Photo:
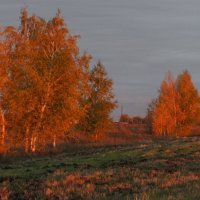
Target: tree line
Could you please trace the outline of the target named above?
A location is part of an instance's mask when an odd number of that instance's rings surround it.
[[[77,44],[78,36],[71,35],[59,10],[53,18],[47,21],[40,17],[35,15],[29,16],[28,9],[22,9],[20,17],[20,27],[9,26],[1,28],[0,33],[0,138],[0,148],[15,149],[23,148],[26,153],[38,151],[50,144],[55,148],[59,141],[63,141],[76,131],[80,131],[89,134],[94,134],[97,136],[105,130],[110,121],[110,113],[116,106],[112,89],[113,83],[107,74],[104,65],[99,61],[92,69],[90,66],[91,56],[86,53],[80,54]]]
[[[143,118],[139,116],[130,116],[127,114],[121,114],[119,121],[120,122],[124,123],[137,125],[138,124],[146,124],[147,122],[146,116],[145,118]]]
[[[167,73],[164,80],[162,81],[159,92],[158,97],[151,102],[148,107],[147,112],[147,118],[149,123],[149,127],[152,133],[156,135],[163,136],[185,136],[190,134],[191,130],[194,126],[199,124],[200,118],[200,98],[197,90],[192,82],[192,78],[189,72],[186,70],[179,75],[175,81],[171,72]]]
[[[93,67],[90,66],[92,56],[85,52],[81,55],[77,43],[78,35],[71,35],[59,10],[52,19],[47,20],[35,15],[29,16],[28,9],[21,9],[20,22],[19,27],[8,26],[0,28],[0,149],[6,149],[11,150],[22,149],[27,153],[43,150],[48,144],[55,148],[59,142],[62,142],[73,136],[74,131],[94,135],[96,139],[109,127],[111,121],[110,114],[117,106],[113,93],[113,82],[108,76],[104,66],[100,61]],[[156,135],[169,135],[180,136],[189,134],[193,126],[199,123],[200,115],[200,100],[199,95],[192,81],[191,74],[187,71],[183,71],[175,80],[170,72],[167,73],[165,78],[162,83],[157,98],[150,103],[147,110],[147,117],[143,118],[133,117],[126,115],[121,116],[120,121],[131,123],[144,123],[148,122],[151,132]]]

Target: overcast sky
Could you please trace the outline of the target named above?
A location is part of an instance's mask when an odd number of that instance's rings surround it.
[[[60,8],[68,26],[72,34],[81,34],[79,45],[82,51],[86,50],[93,55],[94,63],[100,58],[114,82],[114,92],[119,103],[123,105],[125,114],[144,116],[147,105],[156,95],[165,73],[170,69],[176,75],[185,69],[190,70],[194,82],[198,89],[200,89],[200,3],[199,0],[0,0],[0,25],[18,25],[20,9],[26,5],[29,9],[30,13],[34,13],[47,19],[54,16],[58,7]],[[119,117],[120,109],[114,113],[115,118]]]

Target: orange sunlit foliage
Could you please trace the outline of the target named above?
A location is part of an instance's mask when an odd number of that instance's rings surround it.
[[[167,74],[161,85],[160,91],[159,92],[159,96],[155,102],[152,110],[151,111],[151,116],[153,133],[157,135],[170,135],[179,136],[188,135],[191,129],[194,125],[198,123],[199,119],[200,110],[199,109],[199,98],[198,93],[194,86],[190,75],[188,71],[184,71],[181,75],[180,74],[175,82],[172,75],[169,71]]]
[[[8,27],[5,29],[2,28],[0,31],[0,69],[0,83],[1,97],[3,96],[2,93],[2,91],[8,81],[7,69],[10,64],[9,53],[11,52],[10,50],[12,46],[12,42],[14,42],[9,38],[7,33],[8,33],[12,34],[14,29],[13,27]],[[0,98],[0,127],[1,125],[0,131],[0,144],[2,148],[5,148],[6,128],[6,122],[7,124],[5,117],[4,102],[2,98]],[[4,36],[6,40],[1,39],[3,38]]]
[[[183,73],[179,75],[176,82],[178,94],[179,94],[180,109],[181,113],[181,117],[178,123],[178,132],[182,135],[187,135],[191,129],[194,125],[199,123],[200,117],[200,98],[197,90],[194,86],[190,73],[188,71],[184,71]]]
[[[173,79],[172,74],[168,72],[164,81],[162,82],[160,90],[160,95],[156,107],[154,111],[153,120],[153,131],[159,135],[172,135],[176,130],[177,117],[178,103],[177,99],[178,97],[175,86],[175,83]]]
[[[86,114],[82,119],[79,128],[85,132],[90,134],[94,134],[96,140],[100,138],[98,138],[111,124],[110,113],[115,107],[116,109],[117,104],[114,99],[113,90],[113,84],[112,80],[108,77],[107,73],[103,64],[99,61],[90,72],[89,75],[89,80],[90,92],[89,96],[86,96],[85,101],[85,105],[89,106],[88,107]]]
[[[35,15],[29,16],[27,9],[21,9],[20,24],[19,28],[9,26],[1,29],[0,36],[0,75],[1,79],[0,84],[0,130],[0,138],[1,146],[6,146],[14,149],[19,148],[23,148],[26,153],[41,150],[49,143],[55,148],[58,142],[66,139],[88,113],[92,104],[88,104],[88,100],[92,95],[90,65],[91,56],[86,53],[80,55],[77,40],[78,36],[72,36],[61,15],[59,10],[51,20],[47,21]],[[109,104],[105,107],[96,109],[103,111],[107,108],[106,114],[110,113],[114,107],[107,109]],[[108,89],[111,83],[108,81]],[[88,128],[92,124],[87,124]]]

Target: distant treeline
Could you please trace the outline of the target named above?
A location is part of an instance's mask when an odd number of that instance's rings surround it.
[[[119,121],[124,123],[133,124],[147,124],[147,119],[145,116],[144,118],[137,116],[130,116],[127,114],[123,114],[120,116],[120,120]]]

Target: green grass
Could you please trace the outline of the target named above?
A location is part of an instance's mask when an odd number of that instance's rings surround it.
[[[17,158],[10,161],[5,161],[0,163],[0,195],[1,193],[1,185],[5,184],[9,194],[11,199],[54,199],[67,197],[67,199],[164,199],[200,199],[200,138],[196,137],[187,137],[189,138],[169,139],[155,139],[154,141],[138,142],[116,146],[104,146],[85,147],[74,152],[65,152],[61,154],[31,158]],[[69,181],[68,185],[64,184],[65,180]],[[51,191],[49,196],[48,191]]]

